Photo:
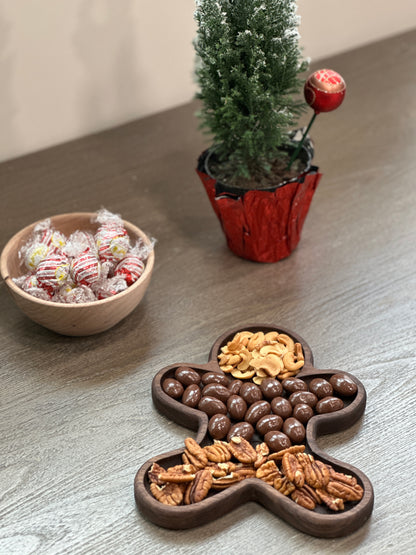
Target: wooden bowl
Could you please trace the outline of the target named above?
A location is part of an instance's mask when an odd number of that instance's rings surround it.
[[[362,471],[347,463],[335,459],[320,449],[318,440],[321,435],[333,433],[349,428],[362,416],[366,403],[366,394],[363,384],[351,374],[342,371],[357,384],[357,392],[353,397],[344,399],[345,405],[343,409],[336,412],[314,415],[307,424],[305,442],[306,452],[323,462],[332,466],[334,470],[355,477],[364,493],[360,501],[346,504],[345,510],[333,512],[320,505],[312,511],[302,507],[258,478],[249,478],[237,483],[226,489],[211,494],[200,502],[188,505],[173,506],[165,505],[155,499],[150,491],[149,471],[154,462],[165,468],[182,464],[183,447],[163,454],[156,455],[144,463],[136,474],[134,488],[136,503],[143,516],[159,526],[174,529],[184,529],[196,527],[220,518],[246,502],[255,501],[302,532],[318,537],[333,538],[351,534],[364,525],[371,515],[374,502],[373,488],[368,478]],[[152,396],[155,407],[170,420],[196,432],[195,440],[202,446],[214,443],[208,432],[208,416],[196,408],[191,408],[168,396],[163,389],[163,381],[174,376],[175,370],[180,366],[187,366],[198,372],[202,377],[205,372],[218,372],[224,375],[219,367],[217,357],[221,349],[237,332],[241,330],[285,333],[301,344],[305,358],[305,365],[296,377],[308,383],[313,378],[328,378],[341,370],[314,368],[312,351],[304,339],[294,332],[272,324],[248,324],[228,331],[219,337],[212,347],[207,364],[200,365],[184,362],[173,364],[162,369],[155,376],[152,383]],[[263,441],[253,437],[252,444]]]
[[[0,272],[15,302],[25,315],[35,322],[47,328],[60,334],[72,336],[84,336],[96,334],[108,330],[123,319],[135,309],[143,297],[149,284],[154,264],[154,251],[149,255],[144,272],[138,280],[124,291],[107,299],[84,303],[59,303],[38,299],[25,292],[13,282],[13,279],[25,274],[25,270],[22,266],[18,255],[19,251],[32,234],[34,227],[40,222],[35,222],[20,231],[12,237],[6,245],[1,255],[0,262]],[[93,222],[96,213],[68,213],[55,216],[51,218],[51,225],[68,236],[76,230],[95,231],[99,224]],[[151,244],[148,237],[139,228],[124,220],[124,225],[133,243],[139,237],[147,244]]]

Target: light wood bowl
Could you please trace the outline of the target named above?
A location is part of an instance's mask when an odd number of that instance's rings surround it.
[[[112,297],[92,302],[78,304],[74,303],[59,303],[38,299],[25,292],[14,283],[13,279],[25,274],[25,270],[22,266],[18,254],[20,249],[27,241],[38,221],[21,230],[11,238],[4,248],[0,258],[0,272],[14,300],[23,313],[35,322],[57,333],[72,336],[84,336],[96,334],[108,330],[123,319],[135,309],[142,299],[149,284],[154,264],[154,251],[149,255],[144,272],[138,280],[124,291]],[[96,213],[68,213],[51,217],[52,226],[67,235],[77,230],[95,231],[99,225],[93,222]],[[124,225],[132,242],[141,237],[145,243],[150,244],[149,238],[139,228],[124,220]]]

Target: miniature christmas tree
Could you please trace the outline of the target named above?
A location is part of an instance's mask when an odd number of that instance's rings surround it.
[[[284,160],[283,167],[287,167],[288,155],[282,148],[290,142],[289,136],[305,106],[302,92],[303,82],[299,75],[307,69],[307,64],[302,58],[299,46],[298,23],[295,0],[197,0],[195,18],[198,25],[195,46],[197,57],[196,76],[199,89],[197,96],[203,103],[199,114],[203,128],[211,134],[219,167],[228,180],[246,178],[261,181],[263,175],[269,173],[277,158]]]

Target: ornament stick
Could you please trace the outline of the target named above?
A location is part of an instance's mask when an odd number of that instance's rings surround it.
[[[304,133],[293,154],[287,167],[289,169],[301,150],[304,141],[317,115],[322,112],[327,112],[335,110],[342,103],[345,96],[346,88],[345,82],[341,75],[334,71],[329,69],[322,69],[316,71],[309,76],[305,83],[304,90],[305,100],[315,111]]]
[[[297,157],[301,149],[305,139],[315,119],[319,112],[315,112],[310,121],[306,129],[293,154],[287,167],[288,170],[290,170],[292,164]]]

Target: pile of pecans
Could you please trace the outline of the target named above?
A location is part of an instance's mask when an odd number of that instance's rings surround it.
[[[239,331],[226,345],[221,348],[221,352],[218,357],[220,367],[223,372],[230,373],[235,379],[250,379],[259,386],[265,378],[272,377],[282,380],[296,375],[304,365],[304,356],[301,344],[296,342],[286,334],[273,331],[266,333],[261,332]]]
[[[151,494],[161,503],[172,506],[189,505],[203,500],[212,492],[225,489],[247,478],[258,478],[306,509],[313,510],[318,505],[325,504],[331,511],[339,511],[345,509],[345,502],[357,502],[363,497],[363,490],[355,477],[336,472],[333,467],[315,459],[311,454],[305,453],[305,445],[296,445],[270,455],[267,443],[260,443],[255,448],[243,437],[235,436],[228,442],[215,440],[213,444],[202,447],[192,438],[185,438],[185,450],[182,456],[183,463],[166,469],[156,463],[152,465],[148,473]]]

